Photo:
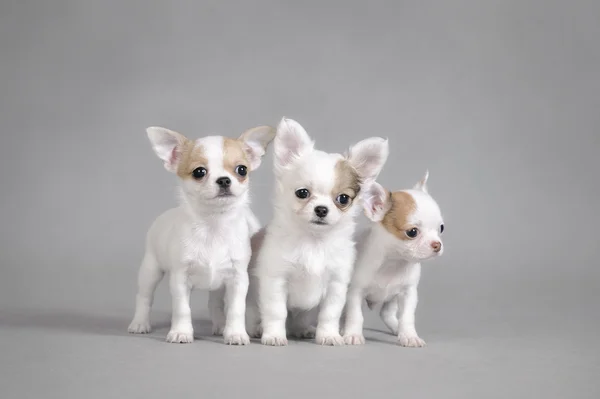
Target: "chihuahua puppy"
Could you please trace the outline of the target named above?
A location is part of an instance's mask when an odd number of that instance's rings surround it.
[[[166,340],[173,343],[190,343],[194,340],[190,306],[191,288],[209,289],[209,307],[215,335],[223,335],[226,344],[245,345],[250,342],[245,327],[245,313],[248,278],[247,268],[251,255],[250,238],[260,227],[249,206],[249,173],[258,168],[269,143],[274,139],[274,129],[267,126],[260,126],[244,132],[237,140],[215,135],[193,141],[176,132],[160,127],[151,127],[146,130],[153,149],[168,171],[176,173],[180,180],[181,206],[167,211],[157,218],[147,234],[145,255],[139,272],[135,314],[128,330],[132,333],[150,333],[149,315],[155,289],[165,272],[169,272],[169,285],[172,298],[172,324]]]
[[[351,345],[364,344],[362,304],[364,299],[371,310],[378,304],[382,304],[380,315],[386,325],[398,338],[400,346],[421,347],[426,344],[418,335],[415,328],[415,312],[418,298],[417,291],[421,270],[421,262],[443,254],[443,246],[441,238],[444,227],[442,216],[438,205],[428,193],[427,186],[428,172],[412,189],[390,193],[377,183],[373,183],[366,191],[363,203],[366,216],[375,223],[363,233],[357,246],[358,255],[352,279],[350,284],[344,317],[344,342]]]
[[[355,228],[355,216],[360,209],[358,202],[362,188],[377,177],[388,156],[388,142],[382,138],[372,138],[364,140],[351,147],[345,155],[314,150],[314,143],[300,124],[293,120],[284,118],[278,125],[274,143],[274,169],[276,180],[274,204],[274,217],[269,225],[252,238],[253,256],[250,267],[251,284],[247,317],[249,331],[265,345],[280,346],[287,345],[286,320],[292,336],[315,339],[319,345],[344,345],[339,329],[339,321],[344,305],[355,256],[353,236]]]

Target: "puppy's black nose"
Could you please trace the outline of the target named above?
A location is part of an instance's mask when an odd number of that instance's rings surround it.
[[[217,179],[216,182],[220,187],[221,188],[227,188],[231,185],[231,181],[229,177],[221,177]]]
[[[324,206],[318,206],[314,208],[314,210],[315,214],[319,217],[322,218],[326,217],[328,213],[328,208]]]

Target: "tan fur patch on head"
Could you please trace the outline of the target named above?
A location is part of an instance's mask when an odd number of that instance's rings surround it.
[[[184,179],[193,177],[192,172],[199,167],[207,167],[208,161],[204,154],[204,150],[201,146],[197,146],[195,142],[191,140],[186,140],[181,146],[178,157],[180,157],[178,164],[177,174],[180,178]]]
[[[355,169],[350,165],[348,161],[344,159],[337,162],[335,169],[335,176],[336,182],[331,194],[335,204],[342,211],[349,209],[360,190],[360,185],[361,181],[359,176]],[[350,201],[346,205],[341,204],[337,201],[338,195],[345,194],[350,197]]]
[[[246,167],[248,172],[250,172],[250,164],[246,156],[246,154],[243,148],[244,143],[240,140],[228,138],[224,138],[223,147],[223,163],[224,169],[228,171],[241,182],[245,181],[248,177],[248,173],[246,176],[240,176],[236,171],[237,166],[242,165]]]
[[[386,230],[401,240],[410,240],[410,239],[405,232],[414,226],[410,225],[408,221],[410,216],[416,209],[416,204],[414,198],[409,194],[402,191],[390,193],[389,200],[391,204],[390,210],[385,215],[381,223]]]

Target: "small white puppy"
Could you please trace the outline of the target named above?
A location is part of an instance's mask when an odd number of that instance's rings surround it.
[[[249,206],[249,173],[259,167],[268,145],[274,137],[274,129],[267,126],[260,126],[244,132],[238,140],[214,135],[192,141],[176,132],[161,127],[149,127],[147,133],[153,148],[167,170],[176,173],[180,179],[181,206],[167,211],[157,218],[147,234],[145,255],[139,273],[135,315],[128,329],[130,333],[149,333],[150,329],[149,315],[155,289],[165,272],[169,272],[169,284],[172,297],[172,323],[166,341],[176,343],[188,343],[194,340],[190,304],[191,288],[210,289],[209,306],[214,334],[223,334],[225,343],[236,345],[249,344],[249,337],[245,328],[245,313],[248,278],[247,268],[251,256],[250,237],[261,227]]]
[[[367,217],[376,222],[359,237],[357,248],[357,259],[348,294],[344,317],[344,339],[346,344],[356,345],[364,343],[362,303],[365,299],[370,310],[377,304],[382,304],[380,315],[386,325],[398,338],[398,343],[403,346],[414,347],[421,347],[426,344],[418,335],[415,328],[415,312],[418,300],[417,289],[420,277],[422,261],[442,255],[443,249],[441,238],[444,227],[442,216],[437,203],[427,192],[428,172],[425,177],[411,189],[390,193],[377,183],[373,183],[366,191],[363,203]]]
[[[339,324],[355,257],[354,239],[355,217],[360,210],[359,195],[364,184],[369,185],[378,175],[388,156],[388,142],[382,138],[368,138],[351,147],[345,155],[314,150],[314,143],[301,125],[290,119],[283,118],[278,126],[274,144],[274,167],[276,182],[273,219],[267,227],[252,238],[253,260],[250,267],[251,280],[247,316],[249,333],[260,338],[264,345],[282,346],[287,344],[286,320],[291,335],[303,338],[315,338],[319,345],[343,345]]]

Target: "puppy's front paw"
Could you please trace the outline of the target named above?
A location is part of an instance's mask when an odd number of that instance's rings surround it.
[[[398,344],[404,347],[422,347],[426,345],[425,341],[423,340],[415,334],[411,334],[401,333],[398,336]]]
[[[170,330],[166,338],[166,341],[170,343],[190,343],[194,342],[193,331],[188,331]]]
[[[128,332],[134,334],[146,334],[151,332],[151,327],[149,322],[147,321],[143,321],[139,322],[134,320],[135,321],[132,321],[128,328]]]
[[[327,346],[344,346],[344,340],[342,336],[338,333],[320,333],[317,331],[315,339],[316,343],[320,345]]]
[[[224,339],[224,343],[228,345],[246,345],[250,344],[250,340],[249,336],[246,331],[226,331],[223,333]]]
[[[269,335],[265,335],[263,334],[261,338],[261,342],[263,345],[274,346],[286,346],[288,345],[288,341],[286,337],[284,336]]]
[[[361,334],[347,334],[345,335],[344,336],[344,341],[346,345],[361,345],[365,344],[365,339],[363,335]]]

